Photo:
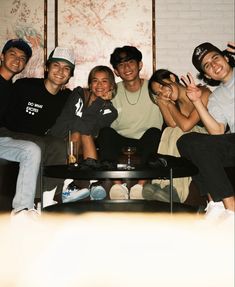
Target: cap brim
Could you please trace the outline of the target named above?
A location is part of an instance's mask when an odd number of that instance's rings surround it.
[[[69,61],[65,59],[61,58],[51,58],[50,60],[49,58],[47,62],[58,62],[62,61],[67,63],[71,68],[75,68],[75,65]]]

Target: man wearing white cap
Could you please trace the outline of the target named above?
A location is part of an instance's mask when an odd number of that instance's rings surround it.
[[[3,123],[4,127],[0,129],[0,135],[9,136],[13,138],[33,141],[40,146],[42,154],[42,165],[66,164],[66,144],[64,140],[47,135],[49,130],[53,125],[61,112],[72,90],[64,87],[73,75],[75,66],[75,57],[72,49],[65,47],[56,47],[50,54],[46,63],[46,72],[44,78],[23,78],[18,80],[13,84],[12,95],[12,101],[10,104]],[[57,189],[58,193],[62,191],[63,181],[58,179],[46,178],[44,182],[45,190],[49,191]]]

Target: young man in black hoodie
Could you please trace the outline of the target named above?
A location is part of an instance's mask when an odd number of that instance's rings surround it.
[[[38,211],[34,209],[34,201],[36,190],[36,185],[41,159],[41,151],[38,145],[30,141],[19,140],[4,136],[0,136],[0,158],[12,161],[19,162],[19,173],[17,179],[16,192],[12,204],[13,210],[11,215],[18,218],[27,217],[34,217],[38,215]],[[0,78],[0,97],[1,101],[0,110],[0,127],[7,110],[11,102],[12,79],[15,75],[20,73],[24,69],[32,54],[31,48],[23,39],[11,39],[5,43],[1,53]]]
[[[33,141],[40,146],[42,154],[42,165],[54,165],[66,163],[66,142],[62,139],[48,135],[49,130],[53,125],[60,114],[72,90],[64,87],[73,75],[75,67],[75,57],[72,49],[65,47],[56,47],[50,54],[46,63],[46,74],[44,78],[23,78],[16,81],[13,86],[11,95],[12,99],[4,120],[4,128],[0,128],[0,135],[9,136],[13,138]],[[44,191],[51,191],[61,193],[63,188],[64,180],[51,178],[44,178],[43,187]],[[71,202],[79,197],[79,190],[73,190],[67,193]]]

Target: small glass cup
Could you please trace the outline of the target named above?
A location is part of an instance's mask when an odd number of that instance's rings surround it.
[[[134,153],[135,155],[136,149],[136,147],[132,146],[125,146],[127,147],[123,147],[122,150],[123,154],[127,156],[127,164],[126,168],[127,170],[131,170],[136,169],[134,168],[136,167],[132,166],[131,161],[131,157]]]
[[[75,141],[68,140],[67,145],[67,164],[70,165],[74,165],[78,164],[78,142],[73,142]]]

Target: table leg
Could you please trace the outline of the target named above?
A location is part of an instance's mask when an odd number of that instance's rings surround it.
[[[170,169],[170,213],[174,212],[173,211],[173,171],[171,167]]]
[[[41,212],[43,209],[43,166],[41,166],[40,171],[40,190],[41,204]]]

